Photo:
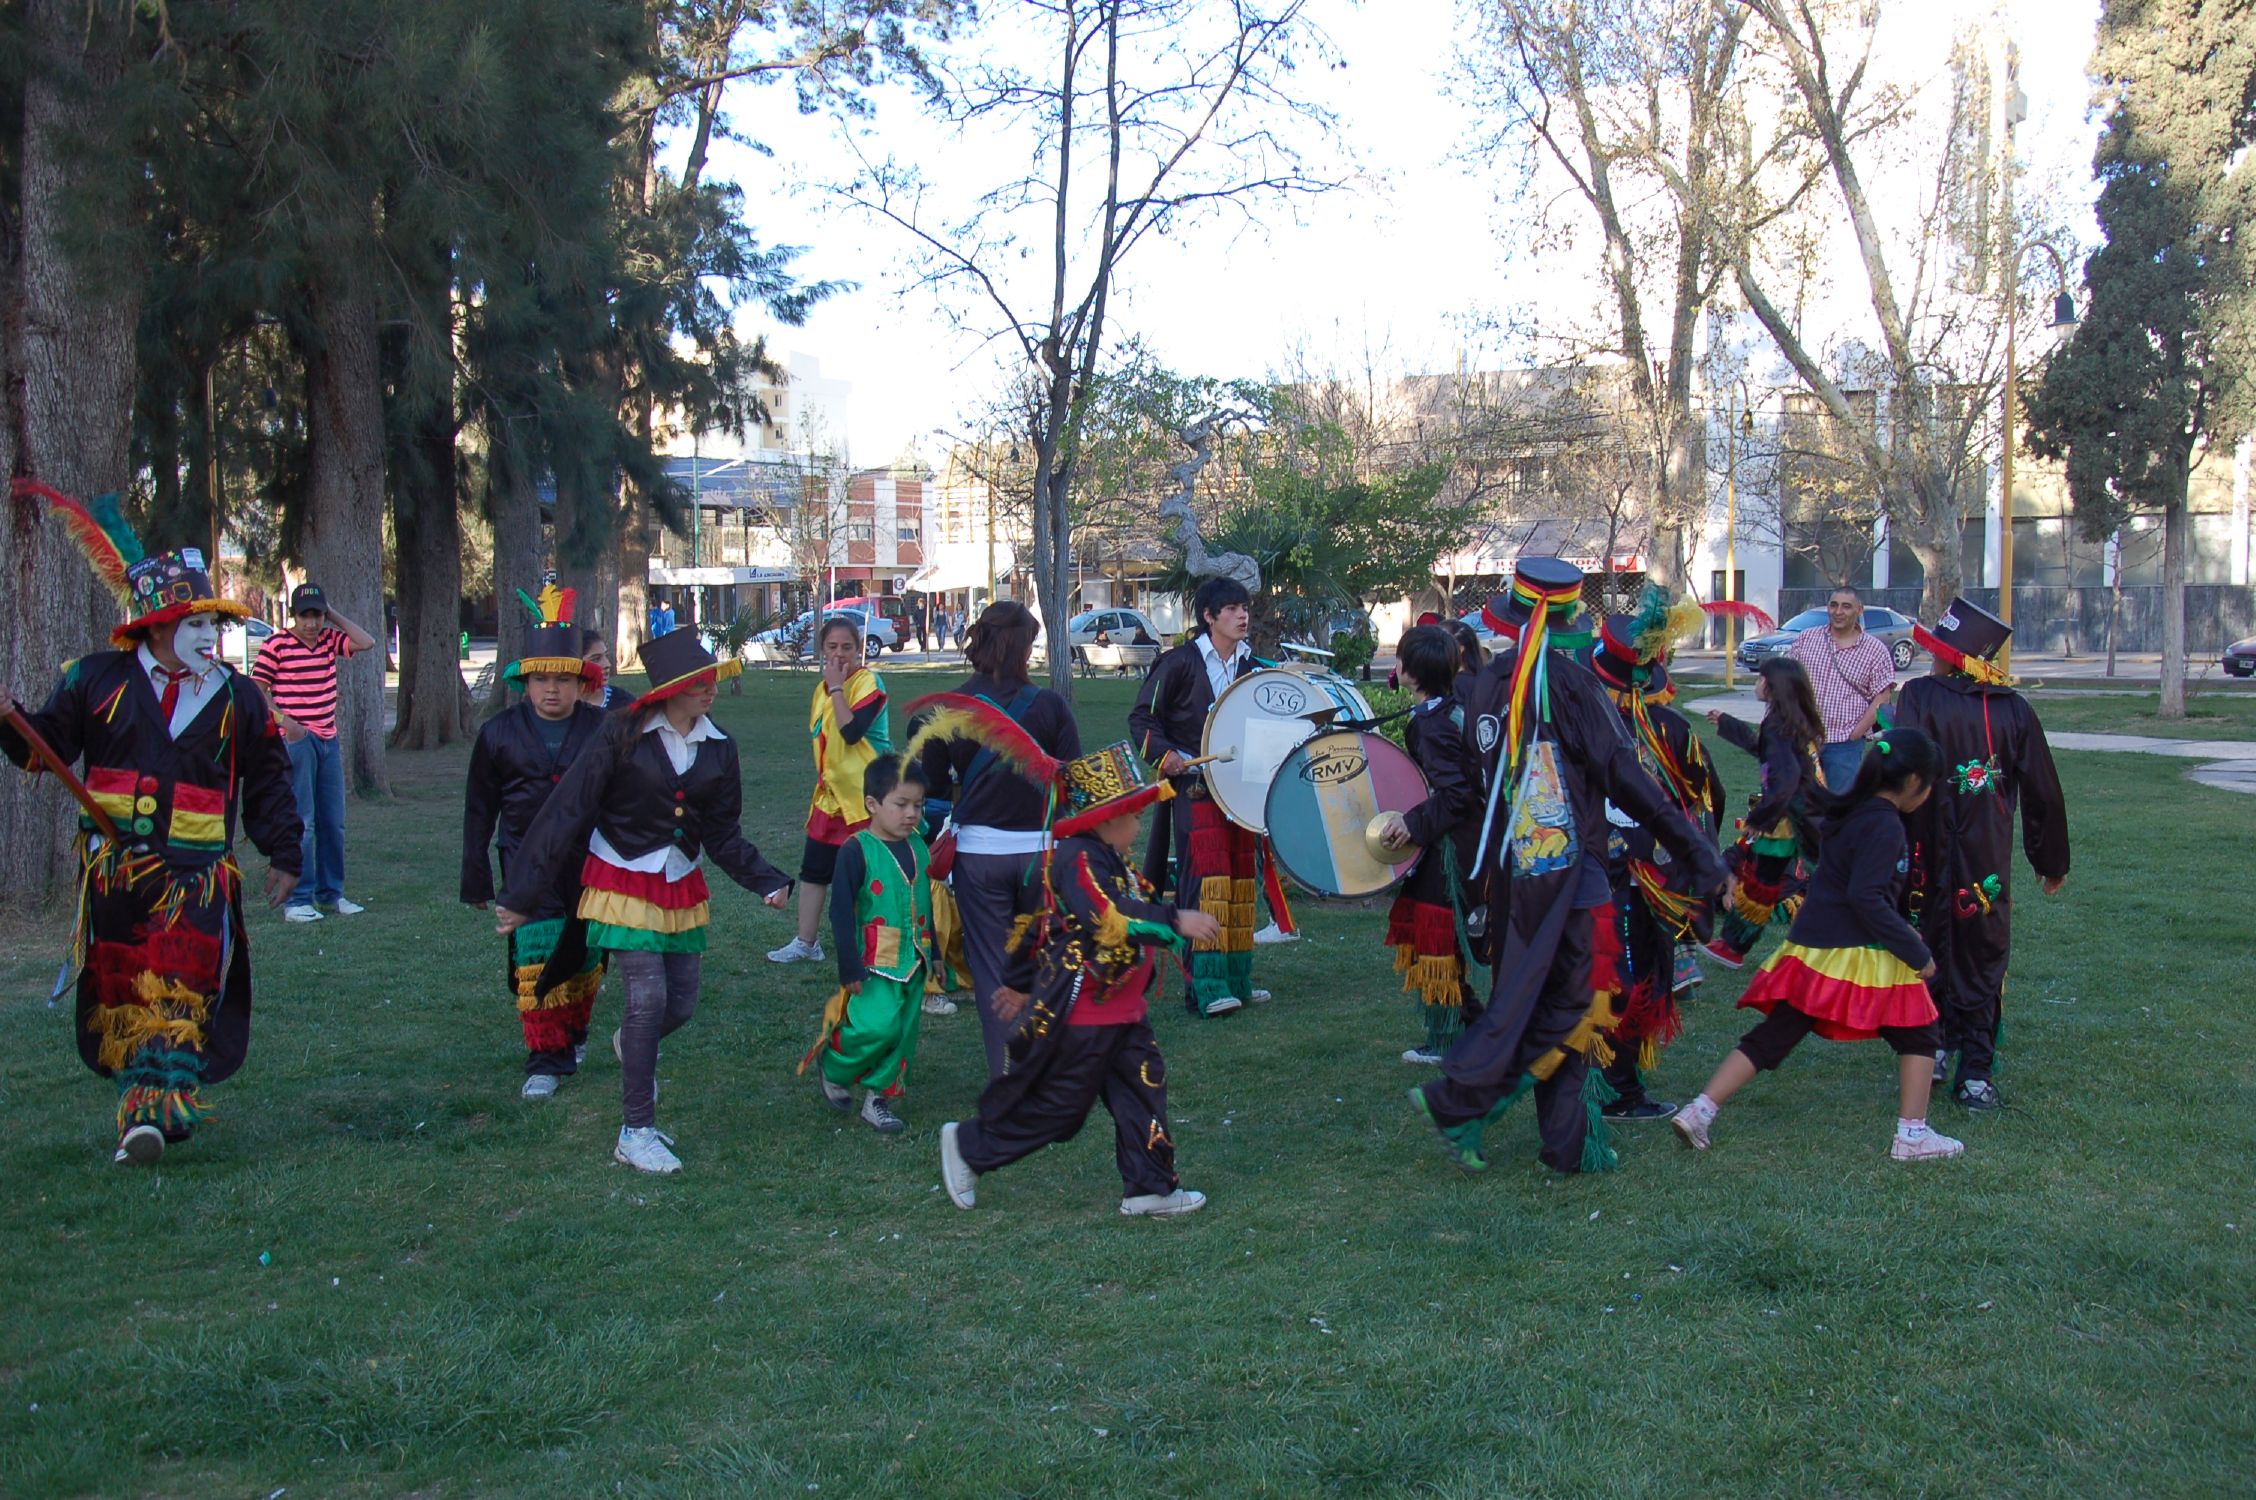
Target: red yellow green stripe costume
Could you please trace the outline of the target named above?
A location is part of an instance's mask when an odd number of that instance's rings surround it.
[[[586,945],[592,950],[702,953],[706,947],[706,930],[710,920],[709,889],[701,869],[693,868],[679,880],[668,881],[662,873],[630,871],[590,854],[583,861],[578,915],[588,923]]]
[[[1919,1027],[1936,1021],[1939,1015],[1926,986],[1903,960],[1881,947],[1806,948],[1789,940],[1781,944],[1747,987],[1738,1005],[1769,1013],[1777,1004],[1788,1004],[1815,1019],[1815,1033],[1829,1040],[1846,1042],[1876,1039],[1884,1027]]]

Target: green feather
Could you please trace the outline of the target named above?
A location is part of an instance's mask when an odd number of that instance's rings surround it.
[[[536,624],[545,623],[545,616],[537,601],[520,587],[514,590],[516,596],[529,612]]]
[[[97,497],[88,509],[116,547],[124,564],[129,567],[145,558],[143,547],[122,514],[119,495],[114,492]]]

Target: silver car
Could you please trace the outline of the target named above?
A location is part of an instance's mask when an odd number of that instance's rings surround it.
[[[1745,640],[1735,653],[1740,665],[1751,668],[1772,657],[1786,653],[1801,633],[1828,625],[1827,611],[1821,607],[1801,611],[1771,632]],[[1866,605],[1863,612],[1863,631],[1881,639],[1888,646],[1895,670],[1909,670],[1918,651],[1911,635],[1915,622],[1890,608]]]

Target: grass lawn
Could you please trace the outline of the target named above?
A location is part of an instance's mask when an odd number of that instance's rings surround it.
[[[2168,721],[2157,716],[2158,694],[2118,695],[2067,689],[2038,691],[2029,698],[2048,730],[2130,734],[2190,740],[2214,739],[2256,740],[2256,691],[2218,686],[2189,694],[2186,719]]]
[[[793,1072],[834,976],[764,963],[785,922],[719,879],[702,1015],[666,1047],[661,1115],[689,1170],[653,1180],[610,1162],[619,1106],[607,992],[589,1065],[545,1105],[517,1099],[521,1053],[489,918],[455,903],[462,752],[396,756],[397,802],[350,809],[350,892],[369,913],[300,927],[254,918],[259,1013],[250,1065],[214,1095],[222,1116],[155,1172],[111,1167],[110,1091],[76,1063],[66,1010],[45,1005],[66,921],[13,913],[0,931],[0,1245],[0,1494],[40,1495],[1383,1495],[2219,1494],[2245,1491],[2255,1450],[2256,1202],[2247,904],[2193,893],[2244,891],[2256,802],[2188,783],[2166,758],[2064,754],[2077,856],[2067,893],[2045,901],[2026,872],[1996,1118],[1935,1111],[1971,1148],[1958,1163],[1889,1163],[1894,1070],[1884,1048],[1810,1045],[1723,1115],[1713,1151],[1695,1158],[1656,1125],[1623,1132],[1620,1173],[1562,1180],[1539,1170],[1524,1108],[1491,1132],[1488,1175],[1457,1176],[1403,1101],[1413,1023],[1380,943],[1379,907],[1301,905],[1307,940],[1258,957],[1276,1003],[1208,1024],[1158,1009],[1184,1180],[1212,1195],[1207,1212],[1173,1223],[1121,1219],[1107,1123],[983,1183],[976,1212],[955,1211],[938,1187],[936,1132],[982,1081],[976,1019],[928,1017],[902,1139],[839,1120]],[[788,865],[810,778],[803,728],[810,677],[755,674],[717,712],[746,747],[748,831]],[[1655,1081],[1675,1098],[1694,1090],[1744,1027],[1728,977],[1707,983]],[[1122,732],[1127,684],[1084,684],[1085,739]],[[1743,794],[1755,763],[1724,751],[1725,776]]]

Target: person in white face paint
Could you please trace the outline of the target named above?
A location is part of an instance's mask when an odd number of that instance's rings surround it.
[[[44,708],[23,718],[64,765],[82,762],[84,788],[115,833],[102,831],[90,813],[81,817],[83,946],[77,953],[77,1039],[82,1060],[118,1088],[116,1161],[149,1163],[188,1138],[206,1113],[201,1090],[230,1076],[245,1059],[250,1029],[251,975],[234,842],[238,825],[270,862],[264,890],[270,906],[281,906],[298,883],[301,833],[282,736],[261,690],[217,659],[219,619],[250,613],[242,604],[216,598],[201,555],[190,548],[146,558],[108,496],[88,507],[41,488],[22,486],[62,511],[100,577],[119,591],[131,617],[111,633],[116,650],[93,652],[68,664]],[[11,728],[0,728],[0,752],[19,765],[33,764],[32,742]]]

